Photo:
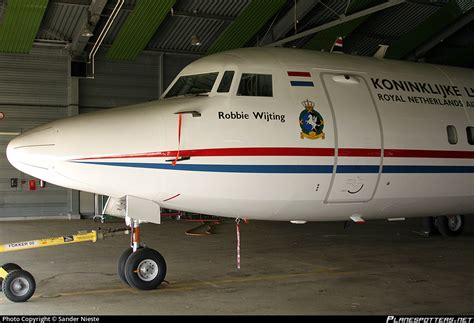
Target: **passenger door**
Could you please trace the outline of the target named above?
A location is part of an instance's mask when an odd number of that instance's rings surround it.
[[[372,199],[375,193],[381,172],[382,158],[382,138],[380,118],[374,101],[364,78],[358,75],[324,73],[321,77],[335,120],[336,143],[335,147],[336,165],[334,169],[332,181],[326,199],[326,203],[349,202],[366,202]]]

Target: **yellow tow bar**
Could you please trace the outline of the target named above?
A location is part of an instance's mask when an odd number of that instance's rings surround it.
[[[97,240],[122,234],[128,234],[130,230],[126,229],[116,229],[84,231],[80,231],[76,234],[70,236],[66,236],[19,242],[14,242],[0,245],[0,253],[18,251],[39,248],[86,242],[91,242],[95,243]],[[8,299],[14,302],[25,302],[33,295],[36,287],[35,281],[32,275],[16,264],[12,263],[6,263],[0,267],[0,289]]]
[[[54,246],[84,242],[89,242],[87,241],[96,242],[97,240],[97,231],[93,230],[91,231],[83,232],[79,232],[75,235],[58,237],[27,241],[19,242],[14,242],[6,244],[0,245],[0,253],[24,250],[38,248]]]

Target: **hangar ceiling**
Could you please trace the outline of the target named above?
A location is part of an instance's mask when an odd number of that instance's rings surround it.
[[[66,48],[74,60],[86,61],[91,50],[102,31],[108,29],[103,42],[107,60],[118,60],[133,61],[144,51],[205,55],[238,47],[265,46],[289,38],[281,46],[329,51],[338,35],[344,37],[344,53],[367,56],[373,55],[381,45],[388,45],[387,58],[422,61],[468,67],[474,67],[474,0],[236,0],[223,1],[215,0],[0,0],[0,53],[28,53],[33,46],[57,46]],[[108,27],[108,21],[119,2],[124,2],[112,24]]]

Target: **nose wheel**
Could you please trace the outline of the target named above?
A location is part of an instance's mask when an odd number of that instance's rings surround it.
[[[154,249],[146,248],[142,248],[131,254],[126,261],[124,268],[124,275],[127,282],[130,286],[142,290],[147,290],[156,289],[163,281],[166,275],[166,262],[160,253]]]
[[[147,290],[156,289],[164,280],[167,270],[166,263],[162,255],[157,251],[153,249],[140,246],[140,232],[139,224],[136,220],[131,222],[132,239],[131,243],[132,247],[124,251],[119,259],[118,268],[118,274],[121,280],[134,288],[142,290]]]

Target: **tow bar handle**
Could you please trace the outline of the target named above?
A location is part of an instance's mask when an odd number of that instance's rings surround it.
[[[105,230],[79,231],[76,235],[65,236],[35,240],[18,242],[14,242],[6,244],[0,245],[0,253],[24,250],[47,247],[63,245],[76,243],[87,242],[95,242],[99,239],[103,239],[121,234],[128,234],[130,230],[126,229],[108,229],[110,230]]]

